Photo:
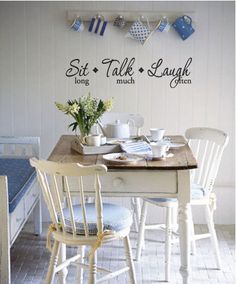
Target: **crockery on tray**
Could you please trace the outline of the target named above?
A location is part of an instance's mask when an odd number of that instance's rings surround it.
[[[84,139],[85,143],[89,146],[97,146],[97,147],[101,145],[101,136],[100,134],[98,135],[89,135],[84,137]]]

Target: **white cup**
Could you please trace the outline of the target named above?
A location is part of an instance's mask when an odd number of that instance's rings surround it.
[[[165,157],[166,155],[166,153],[169,149],[169,145],[166,143],[159,142],[157,143],[151,142],[153,143],[150,143],[152,149],[152,153],[154,158],[158,158]]]
[[[152,141],[161,141],[163,139],[165,131],[165,129],[159,128],[150,128],[151,138]]]
[[[101,144],[101,135],[90,135],[85,137],[85,141],[88,146],[100,146]]]

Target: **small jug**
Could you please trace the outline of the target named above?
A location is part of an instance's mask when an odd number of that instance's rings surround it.
[[[186,40],[190,35],[194,33],[195,30],[193,29],[192,24],[192,20],[190,16],[184,15],[184,16],[177,18],[173,24],[172,24],[177,33],[178,33],[183,40]]]

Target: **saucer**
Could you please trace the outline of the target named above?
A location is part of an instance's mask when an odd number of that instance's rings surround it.
[[[166,155],[164,156],[156,157],[152,157],[152,161],[161,161],[166,159]]]
[[[151,160],[154,161],[159,161],[166,160],[166,158],[170,158],[174,157],[174,154],[172,153],[166,153],[165,155],[157,157],[153,157],[152,155]]]
[[[134,164],[144,159],[143,158],[143,157],[133,154],[126,153],[122,152],[123,153],[112,153],[104,155],[103,154],[103,159],[108,162],[118,164]]]
[[[165,160],[167,156],[167,153],[163,154],[165,155],[159,156],[152,156],[152,160],[155,161]]]

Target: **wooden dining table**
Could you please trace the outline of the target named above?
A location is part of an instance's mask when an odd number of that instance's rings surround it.
[[[104,160],[102,155],[82,155],[71,148],[71,142],[75,139],[73,135],[62,135],[49,157],[48,160],[62,163],[73,162],[85,165],[100,164],[105,164],[108,169],[108,174],[101,177],[102,191],[102,196],[119,197],[148,197],[152,198],[161,197],[173,197],[178,199],[178,216],[179,230],[180,252],[181,261],[180,270],[184,284],[190,283],[190,244],[189,221],[189,210],[191,197],[190,180],[190,170],[197,168],[197,163],[187,142],[183,136],[167,136],[172,143],[182,143],[182,147],[170,148],[169,152],[174,154],[162,160],[153,161],[144,159],[133,164],[114,164]],[[88,194],[92,192],[92,184],[88,184],[85,190]],[[65,283],[65,276],[61,275],[61,283]],[[65,252],[63,252],[61,258],[64,257]]]

